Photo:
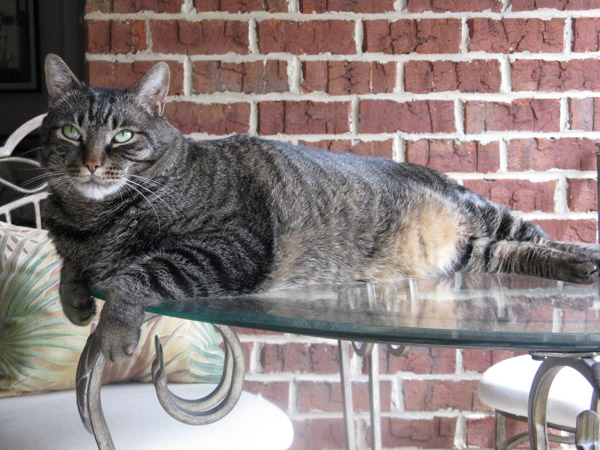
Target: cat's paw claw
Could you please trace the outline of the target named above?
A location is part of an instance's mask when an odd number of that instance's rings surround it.
[[[140,337],[140,329],[119,324],[110,323],[106,324],[101,321],[95,331],[98,338],[99,345],[102,352],[107,359],[114,363],[122,362],[130,358],[134,352],[138,344]]]

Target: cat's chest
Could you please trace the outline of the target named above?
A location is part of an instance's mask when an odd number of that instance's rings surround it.
[[[142,254],[146,253],[149,247],[154,245],[152,234],[140,227],[136,219],[122,224],[118,224],[98,232],[90,233],[83,233],[79,236],[64,240],[58,245],[59,251],[65,258],[75,263],[91,284],[104,285],[122,269],[131,265]]]

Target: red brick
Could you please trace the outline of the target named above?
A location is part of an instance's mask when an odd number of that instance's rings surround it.
[[[343,405],[341,383],[337,382],[331,383],[320,381],[316,382],[310,381],[297,381],[298,397],[298,413],[304,413],[315,412],[319,411],[324,412],[343,412]],[[352,386],[354,410],[358,412],[365,412],[369,411],[369,396],[368,383],[361,383],[353,382]],[[391,407],[391,382],[387,381],[380,381],[380,386],[381,412],[389,412]]]
[[[205,54],[221,54],[232,52],[244,54],[248,53],[248,23],[239,21],[209,20],[198,22],[192,22],[184,20],[152,20],[151,25],[151,31],[154,51],[162,53]]]
[[[469,142],[452,140],[421,140],[407,142],[406,149],[406,162],[417,164],[443,172],[492,172],[499,170],[499,146],[497,142],[486,144],[474,141]]]
[[[408,132],[455,132],[454,111],[454,103],[450,101],[424,101],[398,102],[387,100],[363,100],[360,104],[360,133],[377,133],[403,131]]]
[[[195,93],[235,92],[254,93],[284,92],[289,90],[287,75],[287,62],[283,61],[271,60],[241,63],[231,63],[216,61],[198,61],[193,63],[193,84]]]
[[[526,180],[465,180],[464,185],[469,189],[485,197],[510,209],[525,212],[540,211],[547,212],[554,212],[554,196],[556,181],[542,182],[533,182]]]
[[[358,13],[379,13],[391,11],[394,11],[394,0],[373,0],[367,1],[345,0],[300,0],[300,11],[303,13],[321,13],[333,11],[342,11]]]
[[[425,419],[409,419],[385,418],[382,418],[382,443],[384,448],[393,448],[398,447],[450,449],[454,448],[454,440],[456,425],[456,418],[450,417],[435,417],[429,420]]]
[[[406,411],[435,411],[448,408],[466,411],[472,411],[476,400],[477,381],[472,380],[464,381],[436,380],[406,380],[403,382],[404,390],[404,400]]]
[[[274,403],[285,412],[289,409],[288,405],[289,397],[289,382],[283,382],[271,381],[267,382],[249,381],[245,380],[242,390],[259,395]]]
[[[561,10],[580,10],[593,9],[598,7],[597,0],[512,0],[511,5],[513,11],[533,11],[542,8],[551,8]]]
[[[258,108],[259,121],[258,128],[260,134],[267,135],[282,133],[287,134],[341,134],[349,131],[349,120],[350,102],[332,102],[294,101],[272,102],[260,102]]]
[[[144,21],[126,20],[128,21],[110,21],[110,53],[135,53],[142,50],[146,50],[148,47],[146,40],[146,22]]]
[[[152,11],[160,13],[177,13],[181,12],[181,6],[183,2],[182,0],[113,0],[112,12],[119,13],[134,13],[144,11]]]
[[[406,92],[425,93],[446,91],[477,92],[499,92],[501,80],[499,64],[497,60],[477,60],[470,62],[432,61],[410,61],[405,64],[405,88]]]
[[[332,61],[306,61],[302,65],[303,80],[301,86],[303,92],[323,91],[334,95],[380,93],[392,93],[395,87],[396,67],[395,63]]]
[[[600,18],[594,17],[592,18],[573,18],[573,27],[572,50],[576,52],[594,52],[600,50],[600,43],[597,35],[600,33]]]
[[[243,342],[242,344],[242,348],[244,359],[244,364],[246,373],[250,372],[250,367],[251,355],[254,345],[252,342]],[[222,343],[221,342],[220,346],[224,351],[224,344]]]
[[[271,12],[287,12],[288,10],[286,0],[194,0],[194,6],[198,12],[219,11],[234,12],[266,11]]]
[[[145,73],[149,69],[159,61],[138,61],[131,63],[126,63],[103,61],[87,61],[87,83],[92,86],[98,86],[114,88],[119,88],[130,87],[140,79]],[[183,93],[183,68],[181,63],[174,61],[165,61],[169,66],[171,74],[170,82],[169,95],[179,95]]]
[[[412,372],[418,374],[454,374],[456,371],[456,350],[451,348],[411,346],[407,355],[403,356],[395,356],[390,353],[387,346],[379,346],[379,362],[380,372],[386,374],[394,374],[398,372]],[[365,363],[363,370],[364,375],[368,373],[368,368]]]
[[[112,0],[86,0],[85,5],[85,13],[96,12],[101,12],[106,13],[111,12],[111,6]]]
[[[586,219],[582,220],[546,220],[532,221],[542,227],[550,239],[564,241],[590,243],[596,243],[597,229],[597,220]]]
[[[216,135],[224,135],[232,133],[243,133],[248,131],[250,108],[249,104],[245,103],[215,104],[199,104],[188,102],[171,102],[166,104],[165,111],[165,117],[178,129],[185,134],[195,132],[203,132]]]
[[[345,448],[346,444],[346,437],[343,420],[339,419],[316,418],[316,419],[297,420],[293,422],[294,432],[294,440],[289,450],[311,450],[329,448]]]
[[[571,130],[600,131],[600,98],[588,97],[579,99],[569,98],[568,101],[570,124]]]
[[[280,332],[269,331],[257,329],[244,328],[238,327],[234,327],[235,332],[239,335],[237,336],[248,335],[256,336],[265,335],[277,335],[281,336],[284,334]]]
[[[489,10],[496,12],[500,11],[502,7],[502,0],[408,0],[407,5],[408,12],[413,13],[418,13],[426,11],[443,12],[459,12],[474,11],[479,12]]]
[[[337,346],[333,346],[325,344],[315,344],[311,345],[296,343],[289,343],[287,344],[265,344],[261,352],[261,363],[265,373],[280,373],[284,372],[301,373],[318,373],[325,374],[339,372]]]
[[[87,52],[92,54],[105,53],[135,53],[139,51],[146,50],[148,47],[146,40],[146,25],[145,21],[128,20],[126,21],[104,21],[88,20],[86,23],[86,41]]]
[[[558,100],[550,99],[518,99],[510,103],[470,101],[465,104],[465,129],[467,133],[482,133],[488,131],[559,131],[560,104]]]
[[[595,179],[568,179],[568,185],[567,198],[570,211],[597,211],[598,206],[597,183]]]
[[[376,141],[371,141],[367,142],[363,141],[354,142],[349,140],[323,140],[314,142],[306,141],[300,141],[299,144],[300,145],[325,149],[335,152],[342,153],[350,153],[364,156],[381,157],[392,159],[393,155],[392,140]]]
[[[366,20],[363,24],[364,31],[363,50],[367,52],[379,52],[393,54],[406,54],[414,52],[423,54],[452,53],[458,53],[460,48],[460,41],[461,25],[458,19],[427,19],[415,20],[404,19],[392,22],[385,20]]]
[[[512,68],[512,82],[513,90],[518,91],[525,90],[558,92],[570,90],[600,90],[600,63],[595,59],[577,59],[579,60],[563,61],[519,60],[514,62]]]
[[[535,53],[544,52],[563,52],[563,37],[564,19],[554,19],[546,21],[539,19],[507,19],[497,20],[486,18],[476,18],[468,20],[469,33],[470,37],[468,51],[480,51],[496,53],[529,52]]]
[[[482,418],[467,418],[467,445],[470,449],[472,447],[481,448],[494,448],[495,446],[494,435],[495,425],[494,417],[486,417]],[[515,436],[517,434],[525,432],[528,430],[526,422],[509,419],[507,422],[507,437]]]
[[[405,92],[425,93],[458,90],[458,82],[456,68],[457,63],[449,61],[408,61],[404,67],[404,72]]]
[[[258,22],[257,27],[259,49],[261,53],[284,52],[295,54],[317,54],[327,52],[334,54],[356,54],[356,49],[353,38],[354,32],[354,22],[342,20],[319,20],[302,22],[279,20],[264,20]]]
[[[510,139],[508,150],[508,170],[513,171],[523,171],[527,170],[546,171],[554,168],[563,169],[596,170],[596,156],[597,148],[592,140],[577,138],[563,138],[561,139]]]
[[[504,350],[470,349],[463,349],[463,367],[465,371],[482,373],[494,364],[506,359],[523,354],[526,352]]]
[[[108,13],[134,13],[144,11],[152,11],[162,13],[177,13],[181,11],[182,0],[86,0],[85,13],[97,12]]]
[[[106,21],[86,20],[85,24],[86,32],[86,49],[88,53],[96,54],[99,53],[108,53],[110,50],[110,22]]]

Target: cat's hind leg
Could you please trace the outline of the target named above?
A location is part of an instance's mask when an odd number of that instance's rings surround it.
[[[582,244],[566,242],[554,241],[546,239],[542,241],[542,244],[555,249],[563,251],[569,253],[581,254],[586,256],[600,268],[600,245]]]
[[[595,281],[598,271],[597,263],[584,253],[567,251],[552,247],[546,243],[510,240],[499,240],[491,238],[478,238],[470,241],[463,259],[463,266],[458,270],[466,272],[503,273],[512,273],[524,275],[530,275],[544,278],[570,282],[588,284]]]

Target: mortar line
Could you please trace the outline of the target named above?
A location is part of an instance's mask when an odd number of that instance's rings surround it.
[[[97,11],[89,12],[84,15],[84,20],[115,20],[119,21],[151,19],[158,20],[186,20],[192,22],[197,22],[205,20],[230,20],[247,22],[252,19],[259,20],[270,20],[270,19],[306,22],[313,21],[344,20],[349,21],[360,20],[387,20],[391,21],[409,19],[413,20],[432,19],[451,19],[460,20],[464,18],[482,18],[495,20],[510,19],[539,19],[545,21],[556,19],[595,17],[600,16],[600,8],[584,10],[560,10],[547,8],[530,11],[520,11],[516,12],[511,9],[504,12],[482,11],[440,12],[426,11],[415,13],[410,13],[405,10],[374,13],[363,13],[340,11],[334,11],[319,13],[302,13],[298,11],[286,12],[253,11],[245,12],[232,12],[218,11],[198,12],[194,10],[184,13],[164,13],[149,11],[130,13],[108,13]],[[289,8],[298,8],[297,0],[290,0]]]
[[[455,449],[463,449],[467,447],[467,421],[464,415],[459,414],[457,418],[455,427],[454,446]]]
[[[554,205],[555,213],[560,214],[569,212],[567,196],[568,194],[568,185],[566,177],[563,176],[557,179],[555,188],[554,199]]]
[[[478,52],[439,54],[396,54],[373,52],[363,52],[359,54],[334,54],[327,52],[312,54],[296,54],[284,52],[273,52],[264,54],[256,53],[240,53],[230,52],[222,54],[202,54],[188,55],[193,60],[215,60],[227,62],[254,62],[260,60],[288,60],[301,56],[304,61],[333,61],[366,62],[378,62],[382,63],[391,62],[425,61],[436,62],[471,62],[475,60],[500,60],[508,58],[510,63],[520,60],[536,60],[552,62],[567,62],[575,60],[600,59],[600,52],[573,52],[568,54],[560,53],[489,53],[477,51]],[[138,59],[142,60],[157,59],[181,60],[187,55],[155,52],[148,50],[135,53],[103,54],[85,54],[86,60],[123,60],[128,62]]]
[[[184,79],[183,92],[185,96],[189,96],[193,95],[193,65],[191,59],[187,56],[183,61],[183,77]]]
[[[469,31],[468,24],[467,20],[468,21],[467,17],[462,17],[461,20],[461,33],[459,49],[459,53],[465,54],[468,53]]]
[[[498,148],[499,156],[499,172],[508,172],[508,141],[505,139],[500,139]]]
[[[248,131],[248,135],[258,135],[258,103],[255,101],[252,102],[250,102],[250,111]]]
[[[355,20],[354,35],[355,45],[356,51],[356,55],[360,57],[363,53],[363,41],[364,37],[363,28],[363,24],[362,19]]]
[[[248,50],[249,54],[253,55],[257,55],[260,53],[258,45],[257,24],[255,19],[250,19],[248,27]]]

